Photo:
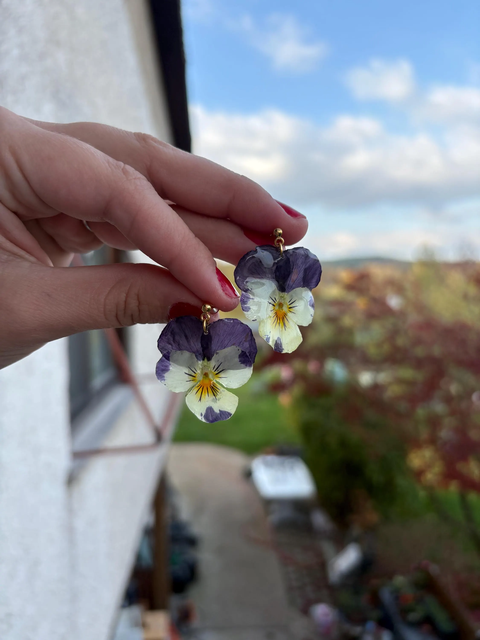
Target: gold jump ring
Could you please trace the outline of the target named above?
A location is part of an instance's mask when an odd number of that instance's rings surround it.
[[[285,242],[282,236],[283,232],[281,228],[276,228],[273,233],[275,237],[274,245],[280,250],[281,256],[283,256],[284,248],[284,242]]]
[[[217,311],[213,309],[211,305],[207,304],[203,304],[205,305],[202,305],[202,312],[200,318],[202,320],[203,324],[203,331],[206,336],[208,333],[208,324],[211,317],[211,312]]]

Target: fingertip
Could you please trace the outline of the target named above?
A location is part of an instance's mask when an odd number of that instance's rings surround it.
[[[279,201],[274,201],[280,206],[284,213],[284,225],[279,225],[283,232],[283,236],[286,245],[292,245],[302,240],[302,239],[307,233],[309,224],[307,217],[291,207]]]
[[[239,298],[236,300],[230,299],[225,303],[218,307],[222,312],[230,312],[234,310],[238,307],[239,302]]]
[[[281,202],[277,200],[275,200],[287,214],[288,215],[292,218],[300,220],[307,220],[306,216],[301,213],[292,207]]]
[[[233,285],[228,278],[224,275],[222,271],[216,267],[216,272],[217,278],[223,293],[230,299],[232,299],[238,302],[239,295],[237,291]]]
[[[200,305],[197,306],[189,303],[181,302],[177,302],[172,305],[168,311],[167,318],[168,321],[184,316],[193,316],[198,317],[202,314],[202,310]]]
[[[273,235],[267,236],[268,235],[263,235],[253,230],[244,227],[240,227],[244,235],[252,242],[257,246],[268,245],[274,245],[274,239]]]
[[[225,312],[233,311],[238,305],[240,299],[240,295],[231,282],[219,268],[215,266],[216,283],[215,290],[209,299],[204,301],[213,307]]]

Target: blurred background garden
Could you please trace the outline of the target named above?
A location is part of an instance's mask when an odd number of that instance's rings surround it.
[[[318,254],[324,268],[323,279],[315,293],[316,309],[313,324],[304,331],[304,341],[296,353],[281,356],[262,346],[251,382],[239,392],[239,410],[228,423],[204,427],[184,410],[176,435],[177,441],[219,443],[253,455],[264,452],[299,452],[314,476],[319,503],[348,541],[361,540],[373,545],[370,576],[382,578],[408,574],[423,559],[435,563],[449,586],[472,611],[480,610],[480,239],[480,142],[479,6],[468,0],[457,5],[447,2],[308,2],[297,3],[243,0],[228,5],[211,0],[185,0],[184,13],[194,151],[258,181],[277,198],[306,214],[310,229],[302,244]],[[225,264],[224,271],[232,279],[233,269]]]
[[[415,263],[376,261],[357,264],[355,269],[333,264],[324,266],[324,279],[317,291],[314,323],[305,331],[303,345],[290,357],[275,353],[266,346],[261,351],[256,372],[248,385],[239,392],[240,400],[238,411],[229,422],[203,426],[186,409],[181,416],[176,440],[222,443],[250,454],[299,448],[315,479],[320,504],[343,532],[375,533],[375,564],[372,574],[381,577],[407,573],[422,560],[436,563],[447,581],[471,609],[480,609],[480,354],[480,266],[475,262],[441,263],[427,252]]]
[[[316,314],[297,352],[277,355],[261,340],[252,380],[238,390],[239,408],[228,422],[203,424],[184,407],[177,426],[177,410],[184,399],[169,393],[154,377],[160,326],[143,325],[106,333],[88,332],[53,342],[0,373],[0,640],[147,640],[183,637],[207,640],[308,640],[321,638],[478,640],[480,625],[480,6],[479,0],[295,0],[80,0],[0,1],[0,103],[19,115],[47,122],[99,122],[131,131],[142,131],[252,179],[289,208],[308,217],[309,229],[301,244],[319,257],[325,271],[315,294]],[[86,262],[144,261],[143,256],[101,249]],[[289,482],[299,469],[310,490],[293,494]],[[257,462],[264,473],[272,464],[270,495],[254,472]],[[147,630],[144,615],[151,612],[163,629]],[[252,229],[239,227],[253,243],[259,241]],[[218,264],[232,282],[234,266]]]

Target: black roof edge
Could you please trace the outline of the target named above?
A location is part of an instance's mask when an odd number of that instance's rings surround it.
[[[191,152],[191,136],[189,120],[186,78],[186,64],[183,40],[183,33],[180,0],[150,0],[150,7],[157,44],[157,49],[160,68],[162,72],[174,142],[175,146],[185,151]]]

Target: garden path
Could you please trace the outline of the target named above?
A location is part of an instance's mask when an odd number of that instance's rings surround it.
[[[199,567],[199,579],[189,592],[198,616],[195,638],[206,640],[306,640],[312,636],[309,621],[289,606],[279,563],[272,548],[253,543],[249,537],[249,532],[266,540],[268,535],[266,518],[261,502],[252,485],[243,475],[250,458],[236,450],[221,446],[199,443],[183,443],[172,445],[168,466],[170,481],[179,494],[183,514],[200,538],[198,551]]]

